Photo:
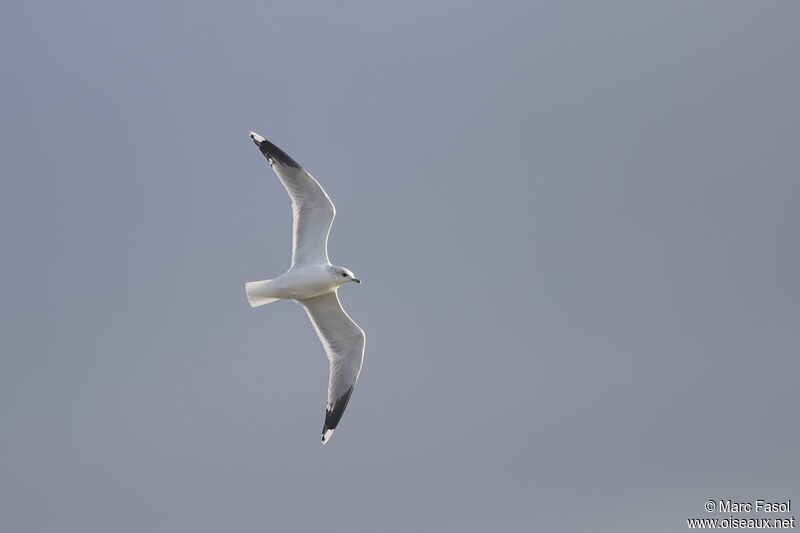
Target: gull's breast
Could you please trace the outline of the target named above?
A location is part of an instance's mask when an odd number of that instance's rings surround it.
[[[313,266],[289,271],[275,279],[276,285],[276,289],[280,298],[287,299],[303,299],[318,296],[329,292],[336,287],[336,286],[326,266]]]

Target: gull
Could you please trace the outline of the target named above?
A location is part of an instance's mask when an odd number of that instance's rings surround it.
[[[295,300],[302,305],[323,345],[329,361],[329,379],[325,420],[322,432],[322,445],[328,441],[341,419],[361,370],[365,343],[364,331],[346,314],[339,301],[337,291],[340,286],[348,282],[361,283],[350,270],[330,263],[327,251],[327,240],[335,214],[335,206],[316,179],[283,151],[260,135],[251,131],[249,135],[266,158],[291,198],[293,217],[292,248],[291,266],[286,272],[273,279],[245,283],[246,295],[249,303],[253,308],[281,300]]]

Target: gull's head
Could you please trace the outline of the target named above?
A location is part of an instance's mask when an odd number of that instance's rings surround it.
[[[360,279],[355,276],[353,272],[348,269],[342,267],[334,266],[331,270],[335,281],[340,285],[349,282],[361,283]]]

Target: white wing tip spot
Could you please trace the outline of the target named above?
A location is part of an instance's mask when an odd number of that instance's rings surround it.
[[[265,141],[265,138],[258,134],[250,130],[249,134],[252,139],[257,143],[261,143],[261,142]]]
[[[323,433],[322,436],[322,444],[324,445],[330,438],[334,430],[333,428],[326,428]]]

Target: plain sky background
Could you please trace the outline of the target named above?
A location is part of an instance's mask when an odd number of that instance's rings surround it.
[[[800,208],[800,38],[797,2],[706,1],[702,2],[255,2],[6,2],[0,13],[2,88],[0,143],[0,531],[12,533],[407,532],[683,532],[688,517],[715,517],[702,510],[707,499],[800,499],[800,359]],[[365,365],[348,410],[329,446],[320,444],[328,369],[322,348],[301,308],[290,301],[250,310],[243,282],[278,276],[290,259],[290,212],[287,194],[246,134],[251,128],[275,142],[320,179],[339,209],[330,239],[331,258],[365,280],[340,290],[341,301],[367,334]]]

